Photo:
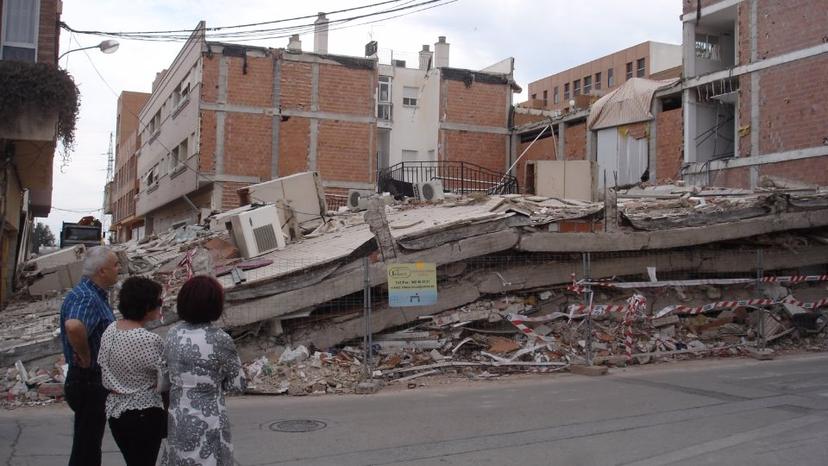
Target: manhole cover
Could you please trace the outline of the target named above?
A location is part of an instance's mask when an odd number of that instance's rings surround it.
[[[284,432],[309,432],[319,430],[324,428],[328,425],[325,422],[316,420],[286,420],[284,421],[280,421],[274,422],[269,425],[269,429],[273,431]]]

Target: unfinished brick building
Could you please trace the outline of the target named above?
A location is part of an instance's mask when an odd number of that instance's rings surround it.
[[[140,153],[141,141],[141,132],[139,126],[138,114],[151,94],[145,93],[125,91],[118,97],[116,130],[115,137],[115,154],[113,179],[106,186],[105,194],[104,213],[113,215],[110,230],[113,242],[123,242],[135,238],[140,238],[143,227],[143,220],[135,215],[135,197],[138,191],[137,162]]]
[[[824,185],[828,176],[828,90],[824,83],[828,62],[825,26],[828,22],[828,3],[824,0],[759,1],[718,0],[683,0],[684,56],[683,106],[684,118],[684,177],[698,183],[745,187],[753,187],[766,183],[784,183],[781,179]]]
[[[239,205],[238,187],[307,170],[318,170],[329,191],[345,191],[350,188],[373,189],[375,158],[375,113],[376,64],[370,59],[329,55],[323,48],[309,54],[291,46],[286,49],[270,49],[205,41],[202,22],[168,69],[157,77],[151,97],[141,112],[141,120],[145,124],[138,167],[140,182],[135,214],[145,217],[147,233],[165,230],[171,226],[196,222],[207,211],[230,209]]]

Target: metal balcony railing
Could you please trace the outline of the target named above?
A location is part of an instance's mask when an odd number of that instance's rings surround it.
[[[413,197],[415,184],[436,180],[441,180],[444,191],[459,194],[467,194],[473,192],[480,192],[488,194],[513,194],[519,192],[518,182],[516,177],[506,174],[496,172],[472,163],[461,161],[416,161],[412,162],[401,162],[379,171],[378,176],[378,192],[388,192],[397,197],[401,195]]]

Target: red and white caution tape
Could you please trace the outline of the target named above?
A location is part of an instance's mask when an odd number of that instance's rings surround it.
[[[581,281],[576,284],[582,288],[587,285],[594,286],[624,289],[637,288],[646,288],[680,286],[687,287],[691,286],[747,284],[756,282],[757,278],[727,278],[725,279],[705,279],[683,280],[657,281],[635,282]],[[764,283],[788,283],[795,284],[807,282],[821,282],[828,281],[828,275],[793,275],[791,276],[771,276],[763,277],[759,280]],[[573,281],[573,285],[569,285],[566,289],[575,286],[576,282]]]
[[[624,322],[625,348],[627,362],[631,362],[634,346],[634,339],[632,329],[632,325],[637,315],[643,315],[646,308],[646,298],[639,294],[634,294],[628,301],[627,310],[625,311]]]
[[[513,325],[530,338],[549,343],[552,343],[556,341],[554,337],[541,335],[537,333],[532,329],[524,324],[526,317],[520,315],[514,314],[510,314],[507,319]]]
[[[592,316],[599,316],[607,313],[618,312],[626,312],[629,306],[626,304],[621,305],[592,305]],[[589,306],[584,304],[575,304],[568,307],[570,319],[587,316]]]
[[[754,299],[723,301],[716,302],[694,307],[681,305],[671,305],[664,308],[655,314],[656,319],[673,313],[683,315],[695,315],[716,310],[725,309],[733,309],[748,306],[768,306],[776,304],[792,304],[801,307],[805,309],[814,310],[828,305],[828,298],[824,298],[814,302],[808,303],[800,301],[791,296],[779,300],[767,299]]]

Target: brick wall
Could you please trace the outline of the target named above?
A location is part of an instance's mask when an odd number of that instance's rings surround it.
[[[319,110],[327,112],[373,116],[374,112],[374,90],[376,86],[374,70],[354,69],[342,66],[319,64]]]
[[[695,12],[698,4],[698,0],[682,0],[683,9],[683,13]],[[701,0],[701,6],[702,8],[718,3],[723,0]]]
[[[757,27],[757,44],[759,60],[768,58],[788,52],[822,44],[826,38],[828,19],[828,3],[824,0],[763,0],[758,4]]]
[[[828,156],[823,156],[777,163],[760,165],[759,172],[759,176],[774,176],[797,181],[823,186],[828,185],[828,176]]]
[[[229,61],[227,75],[228,88],[227,93],[227,102],[232,104],[265,107],[272,107],[273,85],[273,57],[256,57],[248,56],[246,60],[246,75],[245,71],[245,60],[241,57],[226,57]]]
[[[740,167],[735,168],[715,171],[711,172],[709,177],[710,181],[709,186],[717,186],[750,189],[750,167]]]
[[[503,173],[506,168],[507,156],[506,149],[509,136],[496,134],[449,130],[441,130],[439,138],[442,143],[440,150],[439,160],[464,161],[476,164],[498,173]]]
[[[508,112],[507,103],[511,90],[508,84],[493,84],[474,82],[468,87],[461,81],[444,79],[442,89],[445,93],[442,100],[441,116],[445,115],[445,121],[449,122],[483,126],[504,127],[508,126]]]
[[[305,118],[292,117],[280,123],[279,156],[279,176],[285,176],[307,170],[308,164],[309,148],[310,140],[309,136],[310,130],[310,120]]]
[[[216,113],[213,111],[202,110],[200,113],[200,138],[199,149],[198,168],[199,172],[214,173],[215,167],[216,131],[215,133],[216,123]]]
[[[39,27],[37,50],[37,62],[56,64],[59,47],[59,27],[60,15],[58,11],[58,0],[41,0],[40,10]]]
[[[282,61],[281,65],[281,81],[280,85],[281,93],[280,102],[283,109],[310,110],[311,98],[311,65],[307,63],[294,62],[290,61]]]
[[[584,121],[565,126],[565,141],[564,156],[566,160],[586,160],[586,122]]]
[[[222,202],[221,206],[222,210],[230,210],[241,206],[241,201],[237,192],[238,189],[248,185],[250,183],[232,182],[221,182],[222,196]]]
[[[761,88],[760,115],[760,153],[772,153],[818,146],[828,143],[828,86],[825,86],[825,76],[828,72],[828,57],[825,54],[760,71],[759,78]]]
[[[556,152],[557,148],[555,144],[556,138],[549,136],[538,140],[530,147],[531,141],[519,144],[516,156],[520,156],[528,146],[528,149],[516,166],[514,173],[518,180],[522,192],[526,192],[527,183],[526,174],[526,163],[530,161],[539,160],[556,160]],[[548,130],[544,135],[549,135]]]
[[[202,80],[200,97],[202,101],[211,102],[216,102],[218,95],[218,84],[219,64],[221,55],[215,54],[202,54]]]
[[[317,165],[319,173],[323,180],[349,181],[358,182],[370,182],[374,179],[373,175],[375,163],[374,134],[376,130],[374,125],[370,124],[323,120],[319,122],[317,152]]]
[[[519,127],[525,124],[537,122],[546,119],[547,117],[540,115],[536,115],[526,114],[515,112],[513,115],[513,127]]]
[[[656,174],[658,183],[662,183],[668,180],[675,180],[680,178],[679,172],[683,161],[683,117],[681,108],[677,108],[669,111],[663,111],[657,114],[656,123],[656,151],[657,156],[656,165]]]
[[[271,172],[272,148],[272,117],[261,114],[227,113],[225,119],[224,172],[231,175],[253,176],[269,180]]]

